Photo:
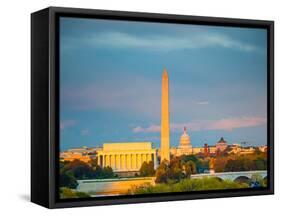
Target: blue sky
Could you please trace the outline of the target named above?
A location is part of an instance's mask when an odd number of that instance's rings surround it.
[[[60,18],[60,132],[61,136],[60,145],[62,150],[73,147],[86,146],[100,146],[105,142],[119,142],[152,141],[157,148],[160,144],[161,88],[161,79],[163,68],[167,69],[169,75],[170,99],[171,146],[177,146],[184,127],[186,125],[193,146],[201,146],[205,143],[212,145],[222,136],[230,143],[238,143],[245,141],[252,145],[261,145],[266,144],[266,69],[266,44],[267,38],[265,29],[217,27],[207,26],[106,20],[71,18]]]

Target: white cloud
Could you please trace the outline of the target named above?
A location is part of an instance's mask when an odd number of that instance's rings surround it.
[[[127,33],[117,32],[103,32],[98,34],[94,34],[84,40],[88,43],[93,46],[99,46],[115,48],[140,48],[156,50],[164,50],[168,51],[172,50],[191,49],[202,48],[217,47],[238,50],[248,52],[252,51],[256,51],[258,47],[230,37],[226,35],[204,31],[200,32],[178,35],[177,36],[173,35],[168,36],[168,35],[153,34],[143,35],[135,35]]]
[[[161,128],[159,125],[152,125],[146,128],[143,128],[139,126],[136,127],[131,130],[135,133],[144,132],[150,133],[151,132],[160,132]]]
[[[89,136],[91,133],[89,129],[85,129],[81,130],[80,134],[82,135],[80,136]]]
[[[241,117],[237,118],[227,118],[216,120],[201,120],[193,121],[185,123],[175,123],[171,124],[171,130],[180,131],[185,127],[192,131],[213,130],[221,130],[232,131],[233,129],[242,128],[254,127],[263,125],[267,122],[266,118],[262,117]],[[137,126],[131,130],[135,133],[153,133],[162,131],[160,125],[151,125],[147,127],[145,127]]]
[[[200,101],[195,104],[202,105],[208,105],[209,103],[209,101]]]

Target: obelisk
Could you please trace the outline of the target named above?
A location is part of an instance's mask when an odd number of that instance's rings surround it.
[[[162,76],[162,96],[161,115],[161,163],[163,160],[167,160],[169,163],[170,161],[170,137],[169,118],[169,80],[167,70],[164,68]]]

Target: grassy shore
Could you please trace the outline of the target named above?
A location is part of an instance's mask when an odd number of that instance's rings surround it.
[[[149,185],[150,184],[134,187],[136,186],[132,186],[132,188],[129,192],[129,194],[143,194],[160,193],[175,192],[196,191],[218,190],[223,189],[231,189],[248,188],[249,186],[248,184],[244,183],[239,183],[228,180],[221,180],[217,178],[211,177],[204,177],[206,178],[198,179],[185,179],[178,181],[180,182],[161,183],[163,184]]]

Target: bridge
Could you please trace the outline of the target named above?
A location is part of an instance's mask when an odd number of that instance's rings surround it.
[[[267,176],[267,170],[258,170],[256,171],[249,171],[231,172],[225,172],[211,173],[195,174],[191,175],[191,179],[201,178],[206,177],[216,177],[223,180],[229,180],[233,181],[241,179],[251,179],[252,176],[257,174],[261,176],[262,178],[266,178]]]

